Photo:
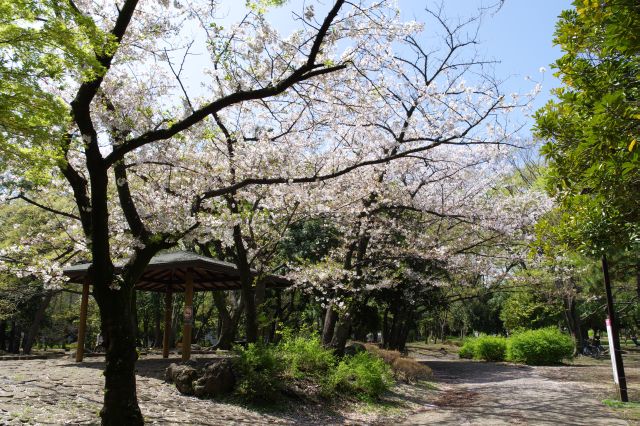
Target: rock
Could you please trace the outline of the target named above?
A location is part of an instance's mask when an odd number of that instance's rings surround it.
[[[196,380],[193,384],[194,391],[196,396],[201,397],[207,396],[211,397],[215,397],[227,394],[233,390],[235,383],[235,375],[233,371],[233,363],[231,359],[226,358],[211,362],[204,367],[202,376]]]
[[[344,351],[344,355],[348,356],[352,356],[358,353],[366,351],[366,349],[364,345],[360,343],[354,342],[351,343],[347,345],[346,344]]]
[[[179,365],[175,363],[171,363],[165,370],[165,374],[164,378],[165,382],[169,383],[173,383],[173,380],[174,370]]]
[[[188,395],[194,395],[193,382],[198,378],[198,370],[190,365],[184,365],[172,364],[165,370],[165,380],[171,383],[175,383],[177,389],[182,393]]]
[[[192,350],[200,350],[202,349],[200,345],[194,344],[192,344],[191,347]]]

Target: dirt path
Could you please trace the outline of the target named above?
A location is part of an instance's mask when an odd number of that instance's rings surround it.
[[[599,391],[594,389],[593,384],[554,379],[554,369],[564,369],[577,367],[533,367],[458,360],[426,359],[425,363],[431,367],[440,390],[432,405],[421,412],[408,417],[403,424],[410,425],[567,425],[628,425],[626,421],[618,418],[598,400]]]

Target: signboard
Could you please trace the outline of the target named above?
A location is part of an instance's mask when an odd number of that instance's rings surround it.
[[[610,319],[608,317],[605,322],[606,323],[607,337],[608,335],[609,350],[612,364],[614,381],[616,385],[619,385],[619,379],[617,373],[617,368],[615,356],[615,352],[613,338],[613,333]]]
[[[191,306],[185,306],[184,309],[184,323],[187,324],[192,324],[193,322],[193,307]]]

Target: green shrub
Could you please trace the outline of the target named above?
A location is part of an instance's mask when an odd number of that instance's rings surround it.
[[[282,387],[281,375],[284,369],[282,360],[276,356],[276,347],[250,343],[247,348],[237,347],[235,350],[239,356],[234,359],[234,364],[235,370],[238,375],[235,392],[238,396],[247,401],[253,402],[266,401],[273,401]]]
[[[501,361],[505,360],[507,345],[506,339],[504,337],[492,336],[483,336],[476,339],[474,345],[474,358],[489,361]]]
[[[363,399],[370,399],[377,398],[391,386],[392,382],[392,376],[390,367],[380,358],[368,352],[361,352],[351,357],[345,357],[340,361],[335,369],[329,377],[325,385],[327,390],[354,394]]]
[[[475,353],[475,345],[476,339],[472,338],[469,338],[465,339],[463,344],[458,353],[460,358],[468,359],[472,359],[474,357]]]
[[[282,339],[278,346],[278,356],[282,358],[284,365],[286,375],[295,378],[300,379],[306,376],[326,377],[328,371],[336,365],[336,359],[332,351],[323,347],[318,336],[313,334],[306,336],[295,336],[289,331],[282,332]]]
[[[510,361],[532,365],[548,365],[559,364],[563,359],[572,357],[574,348],[574,344],[571,338],[554,327],[524,331],[513,335],[510,339],[508,347],[507,357]]]

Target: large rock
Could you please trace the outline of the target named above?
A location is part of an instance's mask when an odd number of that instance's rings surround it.
[[[165,380],[170,383],[175,383],[177,389],[183,394],[192,395],[194,394],[194,388],[193,383],[199,376],[197,369],[190,365],[171,364],[165,371]]]
[[[202,372],[202,376],[195,381],[193,385],[195,395],[199,397],[215,397],[227,394],[231,392],[235,385],[235,375],[233,371],[233,364],[231,359],[226,358],[214,361],[206,365]]]
[[[354,342],[351,343],[345,346],[344,353],[345,356],[353,356],[357,354],[358,353],[366,351],[366,349],[364,345],[360,343]]]

